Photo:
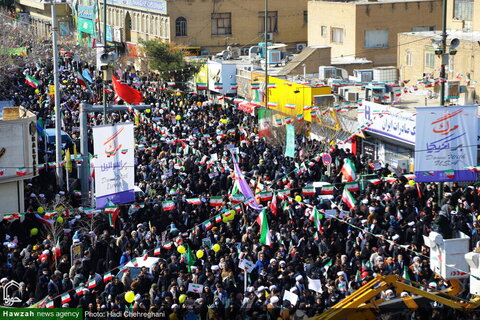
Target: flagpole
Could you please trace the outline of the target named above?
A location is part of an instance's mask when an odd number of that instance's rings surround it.
[[[244,292],[247,292],[247,288],[248,282],[247,284],[248,279],[248,275],[247,273],[246,266],[243,271],[244,271]]]
[[[63,188],[63,172],[60,164],[62,157],[61,122],[60,97],[59,72],[58,50],[57,41],[57,30],[58,32],[55,0],[51,0],[52,22],[52,34],[53,56],[54,78],[54,83],[55,121],[55,137],[56,147],[55,151],[56,159],[56,168],[57,184],[59,188]]]

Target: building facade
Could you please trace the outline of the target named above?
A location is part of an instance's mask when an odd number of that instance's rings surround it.
[[[403,32],[433,30],[439,28],[441,21],[442,3],[438,1],[424,0],[412,1],[408,0],[360,1],[348,1],[344,2],[312,0],[308,1],[308,14],[309,18],[308,29],[308,46],[332,46],[332,58],[349,56],[363,58],[372,61],[374,66],[397,65],[397,34]]]

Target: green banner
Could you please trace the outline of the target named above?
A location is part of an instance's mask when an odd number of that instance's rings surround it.
[[[95,29],[94,22],[91,20],[86,19],[82,18],[78,18],[78,31],[81,32],[93,35],[95,34]]]
[[[294,158],[295,152],[295,130],[293,125],[287,123],[286,128],[286,143],[285,156]]]
[[[0,308],[0,319],[19,320],[56,320],[60,319],[65,320],[83,320],[83,310],[79,308],[61,308],[57,309],[51,308],[43,308],[39,309],[29,308]]]

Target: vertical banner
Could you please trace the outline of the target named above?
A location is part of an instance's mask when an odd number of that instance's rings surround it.
[[[415,166],[416,182],[476,181],[476,173],[468,170],[467,167],[475,167],[477,163],[477,135],[478,131],[477,110],[477,106],[450,106],[446,107],[427,107],[417,108],[416,123]]]
[[[95,186],[96,204],[97,208],[105,208],[109,200],[115,204],[129,203],[134,201],[134,139],[133,123],[118,123],[114,125],[105,125],[93,127],[94,152],[96,156],[95,163]]]
[[[285,156],[294,158],[295,152],[295,130],[293,125],[287,123],[286,128],[286,143]]]
[[[271,117],[271,111],[267,109],[263,108],[259,108],[258,111],[258,133],[259,137],[267,137],[271,135],[271,125],[270,121]]]

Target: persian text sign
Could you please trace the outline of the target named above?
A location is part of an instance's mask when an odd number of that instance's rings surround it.
[[[416,125],[417,130],[415,150],[415,169],[416,181],[421,182],[460,181],[471,181],[476,180],[476,173],[468,170],[467,167],[476,166],[477,161],[477,133],[478,129],[477,112],[477,106],[450,106],[448,107],[427,107],[417,108]]]
[[[134,142],[133,123],[119,123],[114,125],[97,126],[93,128],[94,152],[96,154],[95,165],[95,184],[96,204],[97,208],[104,208],[109,200],[115,204],[134,202]]]

